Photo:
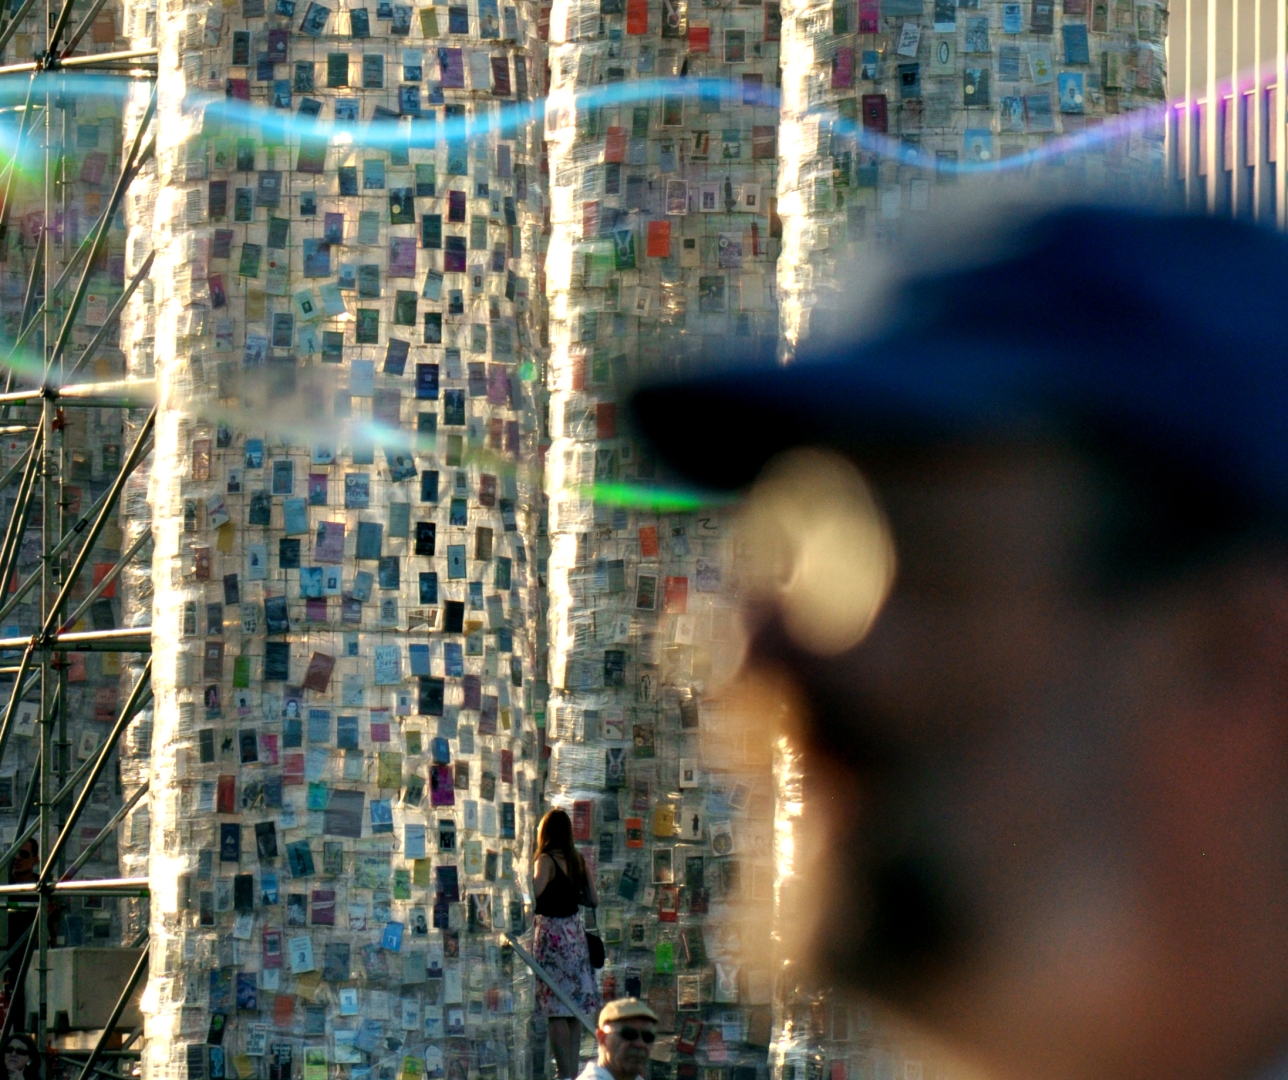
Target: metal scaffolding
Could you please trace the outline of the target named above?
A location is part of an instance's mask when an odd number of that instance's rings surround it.
[[[147,793],[147,783],[133,793],[76,857],[69,859],[68,845],[126,727],[151,700],[150,659],[98,751],[72,771],[68,752],[68,652],[150,653],[149,629],[71,630],[145,546],[147,533],[126,548],[83,600],[72,602],[73,590],[85,577],[92,550],[115,511],[124,485],[151,448],[155,413],[150,385],[127,381],[77,381],[153,264],[149,253],[87,345],[74,349],[72,329],[89,291],[91,277],[131,182],[154,153],[155,88],[100,215],[75,249],[54,225],[66,201],[67,99],[90,74],[101,80],[156,80],[156,49],[77,55],[77,49],[107,0],[46,0],[42,31],[44,46],[31,61],[0,66],[0,77],[28,82],[9,160],[0,166],[0,241],[4,238],[14,209],[21,161],[43,156],[43,215],[16,335],[5,358],[6,377],[0,399],[0,434],[30,437],[27,452],[0,477],[0,497],[16,486],[13,508],[0,541],[0,579],[10,591],[0,605],[0,621],[30,595],[38,596],[39,630],[27,636],[0,638],[0,649],[21,651],[21,663],[2,672],[13,680],[7,702],[0,705],[0,769],[3,765],[20,704],[28,694],[38,694],[37,761],[11,845],[0,856],[0,873],[7,869],[24,843],[36,836],[41,856],[33,882],[0,885],[0,902],[35,905],[35,921],[0,960],[0,969],[17,961],[12,986],[21,987],[34,963],[38,987],[36,1041],[43,1051],[49,1046],[48,1015],[51,925],[59,897],[148,897],[147,878],[77,879],[77,874]],[[63,486],[70,472],[63,437],[67,409],[123,409],[152,409],[106,491],[84,513],[73,515]],[[146,946],[92,1051],[43,1053],[42,1076],[51,1076],[57,1058],[78,1069],[80,1080],[96,1074],[121,1080],[139,1054],[137,1029],[119,1047],[108,1049],[130,998],[147,972]],[[34,527],[41,538],[40,566],[20,582],[16,576],[24,533]],[[31,10],[35,0],[24,0],[0,26],[0,54]],[[11,1007],[0,1030],[2,1047],[19,1019]],[[34,349],[44,366],[22,362]],[[107,1058],[118,1062],[119,1072],[102,1067]]]

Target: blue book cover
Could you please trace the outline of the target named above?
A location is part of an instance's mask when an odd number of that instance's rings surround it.
[[[280,459],[272,461],[272,495],[293,495],[294,477],[294,462],[289,459]]]
[[[323,745],[329,745],[331,741],[331,715],[329,709],[311,708],[308,713],[308,737],[310,744]]]
[[[419,603],[424,604],[438,604],[438,579],[437,572],[431,571],[421,571],[419,575]]]
[[[287,498],[283,503],[284,519],[284,531],[288,536],[308,533],[308,517],[306,501],[303,497]]]
[[[1084,105],[1083,74],[1076,72],[1063,72],[1058,75],[1058,86],[1060,98],[1060,112],[1067,114],[1080,114],[1084,112]]]
[[[435,363],[416,363],[416,398],[420,400],[436,400],[439,395],[439,365]]]
[[[360,570],[355,574],[351,595],[360,602],[365,602],[370,599],[374,582],[374,576],[370,571]]]
[[[299,584],[299,596],[304,599],[313,599],[323,597],[323,571],[321,567],[302,567],[300,571]]]
[[[1090,63],[1087,25],[1080,23],[1063,25],[1062,30],[1065,55],[1065,63],[1071,65],[1086,65]]]
[[[265,598],[265,622],[266,632],[270,634],[290,632],[290,627],[285,596],[272,596]]]
[[[372,834],[393,833],[392,804],[390,800],[374,799],[369,802],[372,830]]]
[[[359,521],[356,545],[356,559],[375,560],[381,558],[381,552],[383,532],[383,525],[377,522]]]

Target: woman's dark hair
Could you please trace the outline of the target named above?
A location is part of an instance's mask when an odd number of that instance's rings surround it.
[[[563,856],[568,875],[576,887],[580,890],[586,881],[587,874],[584,860],[574,846],[571,821],[567,813],[560,809],[552,809],[545,814],[538,825],[536,849],[537,855],[557,853]]]
[[[15,1043],[21,1044],[27,1052],[27,1061],[23,1071],[23,1080],[39,1080],[41,1069],[40,1054],[36,1042],[29,1036],[17,1031],[11,1033],[4,1045],[4,1050]]]

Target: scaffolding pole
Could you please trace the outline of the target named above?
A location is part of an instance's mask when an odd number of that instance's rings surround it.
[[[12,842],[0,847],[0,876],[30,839],[38,839],[40,857],[34,880],[0,885],[0,904],[34,905],[35,923],[0,959],[0,968],[16,963],[14,985],[23,985],[34,964],[35,992],[26,1009],[37,1013],[35,1035],[42,1052],[41,1071],[47,1077],[54,1057],[48,1052],[49,950],[56,945],[51,922],[56,905],[68,898],[148,898],[147,878],[75,878],[149,791],[146,783],[133,793],[70,862],[69,846],[99,785],[112,779],[111,759],[125,731],[151,700],[151,661],[147,663],[100,749],[72,771],[68,749],[68,652],[151,653],[151,629],[72,630],[148,542],[147,532],[115,554],[113,564],[86,594],[74,593],[130,476],[151,448],[156,412],[152,385],[125,380],[71,382],[93,359],[154,263],[148,254],[85,347],[72,350],[72,332],[111,227],[133,180],[155,152],[155,91],[131,140],[121,147],[120,168],[104,208],[80,241],[54,224],[66,220],[65,156],[69,145],[66,71],[153,80],[156,49],[73,55],[104,6],[104,0],[44,0],[44,48],[31,62],[0,65],[0,75],[27,79],[27,95],[12,158],[0,173],[0,241],[19,194],[18,153],[43,154],[41,229],[28,272],[16,337],[5,348],[7,370],[0,398],[0,434],[32,436],[22,458],[0,474],[0,493],[20,483],[0,543],[0,621],[25,601],[37,607],[36,632],[0,638],[0,649],[22,652],[3,672],[12,681],[7,703],[0,697],[0,768],[17,753],[10,738],[20,709],[37,708],[35,764]],[[69,448],[63,443],[64,409],[129,409],[152,407],[128,455],[90,509],[73,517],[68,511]],[[145,948],[98,1044],[79,1068],[80,1078],[115,1075],[100,1062],[119,1055],[105,1047],[148,967]],[[24,539],[38,529],[42,554],[39,567],[18,582]],[[34,0],[24,0],[0,28],[0,53],[27,16],[40,10]],[[0,1044],[28,1018],[10,1013],[0,1028]]]

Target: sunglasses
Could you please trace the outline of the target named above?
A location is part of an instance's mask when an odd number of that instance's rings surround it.
[[[638,1040],[642,1042],[646,1045],[650,1045],[654,1043],[656,1038],[655,1032],[650,1030],[643,1030],[630,1026],[624,1026],[617,1029],[617,1033],[624,1041],[631,1042]]]
[[[29,1055],[28,1051],[23,1046],[12,1046],[7,1048],[5,1052],[6,1056],[21,1056],[28,1057]]]

